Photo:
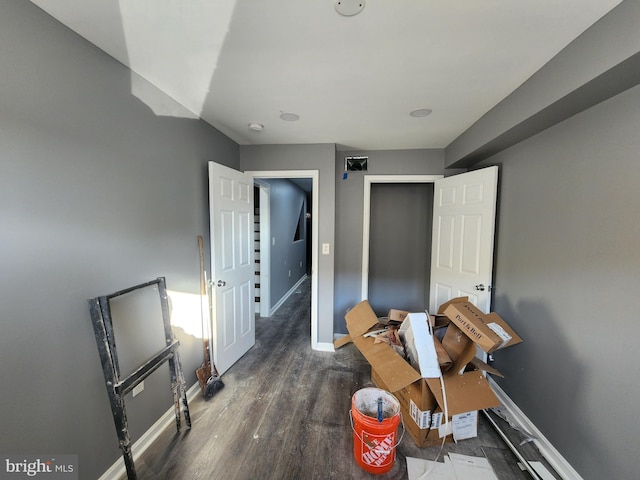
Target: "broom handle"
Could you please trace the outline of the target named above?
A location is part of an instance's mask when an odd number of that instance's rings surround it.
[[[204,317],[204,313],[202,307],[203,296],[206,295],[206,289],[204,267],[204,254],[203,237],[199,234],[198,239],[199,254],[200,264],[200,283],[201,305],[201,323],[202,329],[203,351],[203,360],[205,364],[208,362],[208,354],[205,339]]]

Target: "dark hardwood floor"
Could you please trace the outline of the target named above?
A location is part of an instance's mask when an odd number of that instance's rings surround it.
[[[391,471],[382,475],[372,475],[362,470],[353,458],[353,437],[349,414],[352,394],[363,387],[372,386],[369,366],[355,347],[349,344],[333,353],[317,352],[310,349],[310,298],[308,281],[270,318],[256,319],[256,345],[222,377],[225,387],[208,402],[199,397],[190,403],[192,429],[177,434],[172,424],[136,463],[138,478],[146,480],[177,479],[274,479],[407,479],[406,456],[435,460],[440,448],[418,448],[409,435],[405,435],[397,449],[397,458]],[[443,451],[488,457],[499,479],[530,479],[529,474],[520,470],[515,457],[481,414],[478,438],[446,444]],[[532,459],[536,459],[537,451],[530,443]]]

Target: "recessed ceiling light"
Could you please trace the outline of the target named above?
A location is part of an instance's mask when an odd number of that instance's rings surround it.
[[[289,112],[281,112],[280,117],[282,120],[289,121],[296,121],[300,118],[297,114]]]
[[[413,117],[424,117],[430,115],[432,112],[432,110],[427,108],[421,108],[413,110],[409,114]]]
[[[248,126],[249,130],[256,132],[261,132],[264,128],[264,126],[262,124],[258,123],[250,123]]]

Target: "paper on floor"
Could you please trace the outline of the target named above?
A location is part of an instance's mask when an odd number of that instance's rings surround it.
[[[498,480],[487,458],[470,456],[453,453],[448,453],[449,456],[458,480],[468,479],[479,480]]]
[[[408,476],[409,480],[458,480],[448,457],[443,457],[444,463],[437,462],[410,457],[406,457]]]
[[[498,480],[487,458],[477,457],[451,453],[443,457],[444,463],[430,461],[409,457],[406,458],[408,475],[409,480]]]

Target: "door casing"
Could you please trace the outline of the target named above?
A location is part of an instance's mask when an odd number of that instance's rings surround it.
[[[371,197],[371,185],[374,183],[432,183],[444,177],[443,175],[364,175],[363,231],[362,256],[362,282],[361,299],[364,300],[368,298],[369,282],[369,253],[370,231]]]

